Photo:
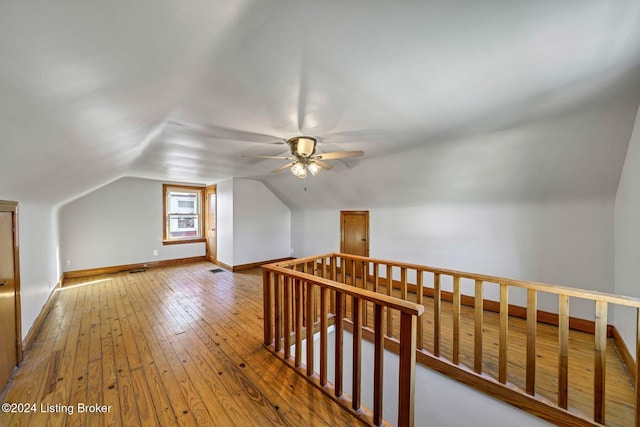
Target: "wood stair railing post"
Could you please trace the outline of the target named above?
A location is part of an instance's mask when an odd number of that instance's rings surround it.
[[[433,313],[434,334],[433,353],[436,357],[440,357],[440,346],[441,324],[441,294],[440,273],[434,273],[434,291],[433,302],[434,306]]]
[[[453,276],[453,318],[452,357],[452,361],[455,366],[459,364],[460,336],[460,325],[461,303],[460,278],[459,276]]]
[[[383,309],[382,305],[374,304],[374,329],[375,333],[374,340],[374,375],[373,406],[373,420],[375,425],[381,425],[383,420],[382,416],[383,402],[383,384],[384,368],[383,364],[384,356],[384,342],[383,319]]]
[[[312,376],[314,373],[314,358],[315,354],[314,343],[314,317],[312,314],[314,307],[314,286],[309,282],[305,283],[307,296],[306,301],[306,310],[307,314],[306,329],[306,364],[307,376]]]
[[[596,301],[595,332],[594,383],[594,421],[605,425],[605,388],[606,366],[607,327],[607,315],[608,307],[606,302],[602,301]]]
[[[271,281],[274,273],[264,270],[263,273],[263,307],[264,329],[264,344],[267,346],[271,345],[273,341],[273,335],[272,296]]]
[[[559,297],[559,322],[558,326],[559,344],[558,380],[558,406],[566,410],[568,406],[568,359],[569,347],[568,343],[569,333],[569,296],[560,294]]]
[[[401,312],[400,325],[399,366],[399,382],[398,405],[398,427],[412,427],[414,423],[415,395],[415,374],[416,352],[416,336],[415,331],[416,327],[417,317],[413,315]]]
[[[360,409],[361,403],[361,371],[362,349],[362,302],[359,298],[353,297],[352,300],[352,320],[353,324],[352,339],[352,408],[356,410]]]
[[[326,386],[328,379],[327,380],[328,360],[328,323],[329,301],[329,289],[324,287],[320,288],[320,385]]]
[[[284,344],[284,358],[288,360],[291,356],[291,344],[290,340],[291,334],[292,295],[293,295],[292,289],[293,285],[293,278],[289,277],[286,277],[284,283],[283,300],[284,298],[283,313]]]
[[[273,295],[274,300],[274,304],[275,340],[274,346],[276,352],[280,351],[282,347],[282,336],[283,332],[282,325],[282,308],[281,304],[282,300],[281,295],[282,284],[284,277],[281,275],[277,275],[274,285],[274,291]]]
[[[474,371],[480,375],[482,372],[483,346],[483,281],[479,280],[475,280],[475,303],[474,312],[475,316],[474,333]]]
[[[336,304],[336,309],[334,326],[335,330],[335,371],[334,386],[335,396],[340,397],[343,393],[343,354],[344,350],[343,345],[343,337],[344,325],[343,323],[344,313],[345,295],[338,292],[337,291],[335,296]]]
[[[536,356],[536,345],[537,323],[537,291],[533,289],[527,289],[527,337],[526,360],[526,393],[535,397]]]
[[[635,390],[635,421],[636,427],[640,427],[640,308],[636,308],[636,335],[635,339],[636,343],[636,355],[635,362],[636,360],[635,373],[635,384],[634,382]]]
[[[503,384],[506,384],[507,380],[508,352],[508,285],[505,283],[500,283],[500,319],[499,342],[499,364],[498,381]]]

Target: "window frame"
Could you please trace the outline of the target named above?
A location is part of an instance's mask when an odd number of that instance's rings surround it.
[[[182,244],[205,242],[204,231],[204,187],[175,184],[163,184],[163,245]],[[169,231],[170,225],[170,219],[172,215],[169,211],[169,193],[173,191],[183,191],[192,193],[196,193],[199,200],[200,201],[196,203],[198,208],[197,212],[198,220],[198,225],[197,227],[198,237],[188,237],[172,238]]]

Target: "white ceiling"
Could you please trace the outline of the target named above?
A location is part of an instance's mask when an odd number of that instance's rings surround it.
[[[208,184],[233,176],[260,179],[293,208],[322,206],[361,207],[432,200],[463,201],[534,201],[614,195],[640,99],[640,1],[589,1],[285,1],[274,0],[220,1],[139,0],[135,1],[2,1],[0,14],[0,196],[59,203],[124,176]],[[319,151],[365,150],[365,157],[333,162],[335,168],[303,182],[286,171],[276,175],[269,173],[284,162],[243,158],[257,154],[279,155],[288,149],[278,141],[302,134],[320,138]]]

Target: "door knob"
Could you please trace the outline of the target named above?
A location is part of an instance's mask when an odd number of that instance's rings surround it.
[[[5,280],[4,282],[0,283],[0,286],[6,286],[8,283],[9,282]]]

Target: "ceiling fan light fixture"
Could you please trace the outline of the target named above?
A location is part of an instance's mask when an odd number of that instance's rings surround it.
[[[306,168],[304,164],[300,162],[296,162],[291,168],[291,171],[293,175],[299,178],[305,178],[307,174]]]
[[[307,167],[307,168],[312,175],[315,176],[320,172],[321,168],[318,164],[314,162],[310,162]]]

